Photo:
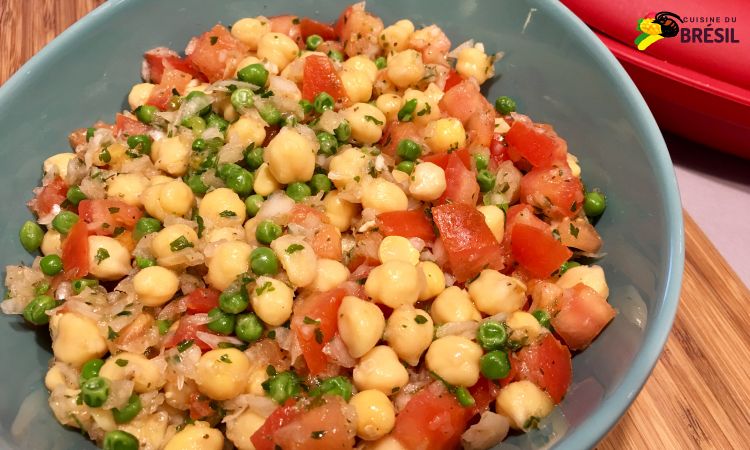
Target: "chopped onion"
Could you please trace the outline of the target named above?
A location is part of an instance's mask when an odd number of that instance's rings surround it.
[[[356,365],[356,359],[351,356],[345,344],[337,333],[332,340],[323,347],[323,353],[330,357],[332,361],[342,367],[351,368]]]
[[[267,219],[275,219],[291,212],[295,205],[296,202],[282,192],[276,192],[263,202],[256,216],[256,218],[260,221]]]
[[[490,411],[486,411],[481,414],[479,422],[473,425],[462,434],[461,440],[464,450],[487,450],[499,443],[507,436],[509,429],[509,420],[504,416]]]
[[[471,321],[465,321],[461,322],[449,322],[438,327],[436,331],[436,337],[439,338],[452,335],[465,337],[469,339],[475,339],[477,331],[479,326],[477,322]]]
[[[223,343],[227,343],[235,345],[240,345],[244,344],[242,340],[229,336],[225,336],[212,334],[207,332],[197,331],[196,333],[196,337],[208,345],[213,349],[219,348],[219,344]]]

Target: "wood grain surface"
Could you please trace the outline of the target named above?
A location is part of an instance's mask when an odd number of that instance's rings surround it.
[[[686,262],[681,302],[672,332],[662,355],[645,387],[621,421],[597,447],[603,450],[618,449],[750,449],[750,321],[748,312],[749,292],[693,220],[685,213],[686,249]],[[0,0],[0,83],[5,81],[28,59],[58,34],[103,1],[99,0]]]

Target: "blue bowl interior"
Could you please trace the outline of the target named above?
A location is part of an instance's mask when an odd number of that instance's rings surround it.
[[[597,225],[606,242],[603,263],[611,290],[610,301],[619,312],[615,320],[589,349],[574,358],[574,383],[564,402],[535,432],[510,438],[498,448],[585,448],[594,446],[616,422],[641,388],[665,343],[676,309],[683,263],[682,215],[672,167],[660,134],[646,105],[620,66],[584,25],[562,6],[554,2],[508,0],[491,2],[438,0],[402,2],[372,2],[368,7],[388,24],[406,16],[418,25],[438,23],[455,45],[471,38],[484,42],[489,52],[504,51],[506,56],[495,66],[501,76],[484,88],[490,98],[508,94],[517,100],[520,110],[536,120],[551,123],[581,161],[585,185],[606,191],[610,207]],[[49,155],[68,150],[67,133],[99,120],[112,121],[114,113],[126,107],[125,99],[131,85],[138,82],[142,52],[153,47],[165,45],[180,51],[192,36],[200,33],[218,21],[228,25],[241,17],[291,12],[332,22],[347,3],[339,1],[277,0],[274,4],[241,0],[210,2],[203,0],[111,0],[57,38],[0,89],[0,154],[5,188],[0,191],[0,203],[6,205],[5,218],[0,225],[0,253],[4,265],[32,261],[16,239],[19,226],[31,216],[24,204],[39,181],[41,162]],[[93,447],[82,435],[58,426],[47,406],[43,378],[50,356],[48,335],[25,326],[19,318],[2,315],[0,319],[0,354],[6,355],[6,363],[0,366],[0,444],[5,448],[79,449]]]

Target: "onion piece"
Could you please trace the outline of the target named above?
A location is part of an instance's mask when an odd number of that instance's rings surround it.
[[[486,450],[501,442],[507,436],[509,429],[509,420],[504,416],[490,411],[486,411],[481,414],[479,422],[473,425],[462,434],[461,441],[464,450]]]

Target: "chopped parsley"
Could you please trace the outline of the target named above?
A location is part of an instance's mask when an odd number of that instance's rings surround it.
[[[275,290],[273,286],[272,282],[268,281],[261,285],[263,286],[257,287],[255,291],[257,296],[261,295],[266,292],[271,292]]]
[[[294,243],[288,246],[285,251],[288,254],[292,254],[305,248],[303,245]]]
[[[313,431],[311,434],[311,438],[316,440],[321,439],[325,436],[326,432],[322,430],[320,431]]]
[[[366,115],[364,116],[365,120],[372,122],[377,125],[379,125],[379,126],[384,124],[384,122],[370,115]]]
[[[194,343],[195,342],[191,339],[187,339],[182,341],[178,343],[176,347],[179,353],[180,352],[181,353],[185,351],[191,347]]]
[[[118,359],[114,362],[120,367],[124,367],[128,365],[129,361],[125,359]]]
[[[400,122],[407,122],[412,120],[414,111],[415,111],[417,104],[417,99],[409,99],[404,105],[398,112],[397,117]]]
[[[322,330],[319,329],[321,328],[316,328],[314,333],[315,339],[315,340],[318,344],[322,344],[324,336]]]
[[[425,316],[421,315],[416,315],[414,320],[415,320],[416,323],[421,325],[427,323],[427,319]]]
[[[220,361],[224,363],[231,364],[232,362],[228,354],[222,354],[218,361]]]
[[[303,320],[304,324],[313,325],[318,325],[320,324],[320,320],[316,320],[309,317],[310,316],[305,316]]]
[[[234,217],[238,215],[233,211],[229,210],[225,210],[219,213],[220,218],[221,217]]]
[[[218,37],[216,36],[211,36],[210,39],[210,43],[212,46],[216,44],[218,41]]]
[[[108,337],[107,335],[108,340],[113,340],[120,336],[119,335],[119,334],[110,327],[108,327]]]
[[[108,251],[104,248],[99,248],[96,253],[95,256],[95,260],[97,264],[99,264],[104,260],[105,260],[110,257],[110,255]]]
[[[120,209],[119,207],[109,207],[108,210],[111,214],[119,213]]]
[[[170,248],[172,252],[176,252],[184,249],[190,247],[194,247],[194,244],[192,243],[183,235],[176,239],[170,243]]]
[[[109,163],[111,160],[111,155],[108,149],[106,148],[100,152],[99,157],[100,160],[105,163]]]
[[[575,238],[577,238],[579,234],[579,229],[572,223],[570,223],[569,230],[571,235]]]
[[[197,231],[197,235],[200,239],[201,238],[205,227],[203,218],[199,215],[196,216],[196,221],[198,225]]]
[[[431,107],[429,103],[425,103],[425,107],[417,113],[418,116],[422,116],[431,113]]]

